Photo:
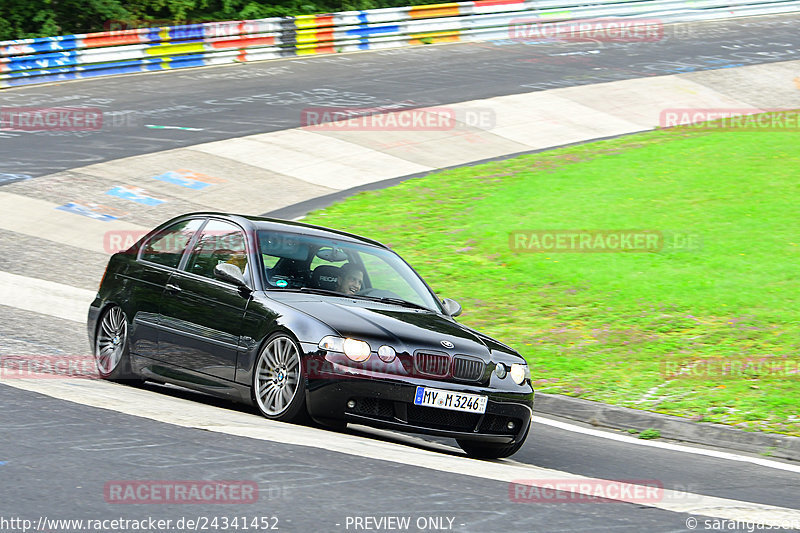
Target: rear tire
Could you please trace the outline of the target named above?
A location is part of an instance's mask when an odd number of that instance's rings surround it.
[[[284,333],[276,333],[265,342],[254,365],[252,384],[252,394],[254,402],[262,415],[269,419],[287,422],[304,422],[309,419],[305,404],[305,386],[304,364],[299,347],[293,338]]]
[[[458,445],[466,452],[469,457],[483,459],[497,459],[509,457],[521,449],[525,442],[530,429],[530,423],[523,436],[516,442],[512,444],[506,445],[489,444],[478,441],[461,439],[457,439]]]

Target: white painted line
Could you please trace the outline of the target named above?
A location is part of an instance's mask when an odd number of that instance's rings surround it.
[[[430,171],[432,167],[416,163],[373,149],[324,135],[297,128],[239,138],[193,145],[191,150],[247,163],[252,166],[289,176],[308,183],[337,190],[344,190],[354,187],[391,178]]]
[[[95,296],[95,292],[41,279],[22,276],[0,271],[0,305],[8,306],[76,322],[86,323],[89,306]]]
[[[146,124],[145,127],[153,129],[169,129],[174,130],[197,131],[203,131],[203,129],[201,128],[184,127],[178,126],[156,125]]]
[[[286,444],[310,447],[366,458],[509,483],[514,482],[532,486],[549,487],[556,481],[573,482],[572,492],[592,496],[596,487],[608,485],[608,481],[530,465],[522,465],[509,460],[490,462],[449,455],[378,440],[271,421],[252,414],[220,408],[184,399],[165,396],[149,391],[108,382],[70,379],[56,380],[50,379],[4,379],[0,383],[79,404],[102,408],[180,426]],[[605,496],[611,499],[668,511],[779,527],[792,521],[800,524],[800,510],[664,489],[657,501],[641,501],[633,497],[643,486],[622,482],[611,481],[619,489],[617,497]]]
[[[636,438],[628,436],[579,426],[542,417],[533,416],[534,423],[546,425],[560,429],[629,444],[644,446],[705,456],[734,461],[746,462],[765,467],[792,472],[800,473],[800,465],[787,464],[762,458],[741,455],[733,453],[700,448]]]

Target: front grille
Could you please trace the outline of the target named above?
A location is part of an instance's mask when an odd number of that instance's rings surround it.
[[[392,401],[382,399],[370,398],[357,398],[353,412],[367,416],[387,419],[391,419],[394,415],[394,405]]]
[[[449,356],[444,354],[428,353],[416,353],[414,357],[415,369],[420,373],[432,376],[443,377],[447,375],[450,362]]]
[[[440,429],[458,431],[473,432],[481,416],[480,414],[460,412],[410,404],[407,405],[407,415],[409,424]]]
[[[458,355],[454,357],[453,368],[453,376],[457,379],[473,381],[477,381],[483,376],[485,368],[485,363],[479,359],[466,356]]]

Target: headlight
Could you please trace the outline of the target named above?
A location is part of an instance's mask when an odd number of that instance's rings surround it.
[[[513,363],[509,373],[514,382],[520,385],[523,384],[526,379],[530,379],[530,372],[527,364],[521,364]]]
[[[364,341],[348,338],[344,338],[333,336],[327,336],[322,339],[318,345],[319,349],[344,353],[350,359],[357,362],[363,362],[369,358],[371,350],[369,344]]]
[[[369,344],[364,341],[348,338],[344,340],[343,346],[345,355],[352,360],[358,362],[362,362],[369,358],[371,350]]]

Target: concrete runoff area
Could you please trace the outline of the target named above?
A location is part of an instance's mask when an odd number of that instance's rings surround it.
[[[766,109],[789,106],[800,107],[800,90],[795,89],[794,100],[789,100],[784,87],[794,87],[792,73],[800,70],[800,61],[749,66],[705,73],[682,74],[620,81],[498,97],[453,104],[456,119],[471,110],[489,116],[492,120],[476,126],[454,120],[452,129],[441,131],[346,131],[299,128],[207,143],[92,165],[3,186],[1,201],[7,216],[2,229],[30,234],[41,230],[26,228],[23,221],[35,215],[50,227],[41,236],[56,242],[63,237],[70,244],[97,250],[98,240],[89,227],[105,232],[113,223],[88,220],[74,223],[80,230],[70,229],[70,215],[54,216],[50,204],[39,204],[43,198],[100,205],[125,214],[113,225],[149,228],[174,215],[194,210],[230,210],[245,213],[262,213],[281,209],[316,197],[373,183],[476,161],[604,137],[645,131],[658,127],[661,114],[665,109],[684,108],[707,109]],[[719,82],[726,75],[738,80],[747,79],[760,87],[764,78],[782,83],[774,104],[762,93],[756,103],[730,96],[729,86]],[[141,206],[109,195],[107,190],[120,185],[137,188],[161,203],[154,206]],[[157,177],[169,172],[208,181],[201,191],[162,182]]]

